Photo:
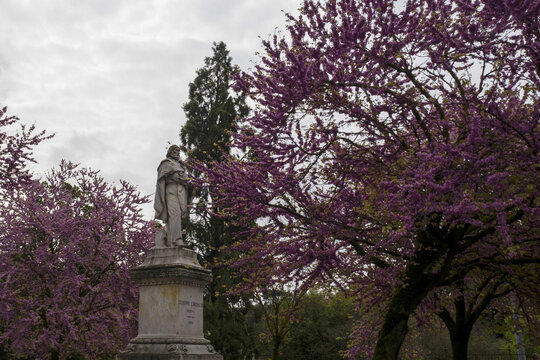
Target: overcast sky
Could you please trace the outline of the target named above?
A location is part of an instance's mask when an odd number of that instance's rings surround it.
[[[187,101],[188,84],[194,79],[196,69],[202,67],[204,57],[212,55],[211,47],[214,41],[225,41],[234,63],[247,70],[256,60],[255,52],[261,50],[259,37],[266,38],[285,25],[284,11],[296,13],[300,0],[7,0],[0,0],[0,106],[8,105],[8,114],[19,116],[23,123],[35,123],[38,129],[45,129],[56,137],[39,145],[35,153],[38,164],[32,167],[38,174],[58,165],[61,159],[66,159],[97,170],[111,183],[123,179],[137,186],[142,194],[154,194],[156,168],[169,143],[179,143],[178,133],[186,118],[180,106]],[[153,217],[151,204],[145,208],[145,217]]]

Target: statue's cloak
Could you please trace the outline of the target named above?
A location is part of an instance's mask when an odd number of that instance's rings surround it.
[[[166,176],[174,172],[179,172],[182,174],[187,175],[184,167],[178,162],[168,158],[163,160],[162,160],[158,167],[157,172],[158,172],[156,186],[155,197],[154,202],[155,218],[167,222],[168,218],[167,203],[165,198],[166,182]],[[183,185],[187,187],[187,183]]]

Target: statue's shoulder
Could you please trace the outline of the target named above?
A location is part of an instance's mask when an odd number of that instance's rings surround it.
[[[173,163],[170,159],[166,158],[161,161],[157,169],[158,177],[158,179],[163,177],[164,176],[168,173],[173,172],[175,167]]]
[[[176,161],[173,159],[167,158],[163,160],[159,163],[158,169],[158,173],[168,172],[179,171],[185,171],[186,169],[185,165],[181,162]]]
[[[159,163],[158,170],[163,166],[166,165],[172,165],[172,160],[167,158],[164,159],[160,161],[162,162]]]

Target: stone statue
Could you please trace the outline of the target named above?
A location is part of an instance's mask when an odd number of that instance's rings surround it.
[[[173,145],[168,148],[166,158],[159,164],[154,204],[155,214],[155,218],[164,221],[167,226],[156,234],[156,246],[179,246],[183,245],[181,220],[188,217],[188,204],[189,200],[188,191],[188,173],[186,167],[180,159],[180,149],[177,145]]]

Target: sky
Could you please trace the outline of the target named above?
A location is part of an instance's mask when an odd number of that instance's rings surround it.
[[[261,50],[261,39],[266,39],[285,27],[285,12],[296,14],[301,0],[15,0],[0,0],[0,106],[8,106],[8,114],[18,116],[24,124],[35,124],[37,128],[55,134],[54,138],[41,143],[35,150],[36,163],[30,168],[38,174],[43,174],[64,159],[98,170],[107,181],[115,183],[122,179],[136,186],[142,194],[154,196],[156,169],[170,143],[179,143],[178,133],[186,118],[181,107],[188,99],[188,84],[194,80],[197,69],[204,65],[204,58],[212,55],[212,43],[222,41],[226,43],[235,64],[248,71],[257,60],[256,52]],[[153,218],[152,203],[144,207],[144,217]]]

